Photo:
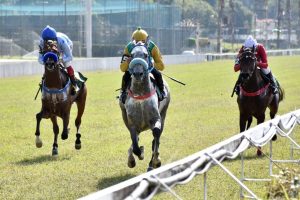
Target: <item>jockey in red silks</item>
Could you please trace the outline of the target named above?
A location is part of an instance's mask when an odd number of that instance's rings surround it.
[[[261,70],[265,76],[269,79],[273,94],[274,94],[278,93],[278,89],[277,83],[271,71],[269,65],[268,67],[267,55],[266,51],[263,45],[257,42],[252,36],[248,36],[248,38],[246,39],[237,56],[234,67],[234,71],[236,72],[240,70],[240,65],[239,60],[240,56],[244,51],[244,49],[252,49],[254,48],[255,55],[257,59],[256,64]],[[238,95],[239,93],[240,77],[239,77],[235,88],[235,91]]]
[[[56,43],[57,47],[57,54],[61,55],[62,61],[63,64],[66,69],[71,81],[75,91],[76,93],[79,89],[76,83],[76,79],[74,74],[74,70],[71,64],[71,62],[73,58],[72,51],[73,47],[73,43],[70,39],[66,34],[60,32],[56,32],[56,30],[50,26],[48,25],[42,30],[41,34],[41,38],[39,46],[40,51],[38,60],[40,64],[44,64],[43,57],[46,52],[44,50],[45,44],[48,42],[52,43]]]

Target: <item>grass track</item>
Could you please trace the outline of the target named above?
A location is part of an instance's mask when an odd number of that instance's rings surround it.
[[[145,146],[145,160],[137,162],[136,168],[130,170],[127,166],[127,150],[130,144],[130,137],[121,118],[121,112],[114,97],[119,94],[113,91],[119,87],[122,73],[117,71],[109,72],[84,73],[90,78],[87,83],[88,89],[88,99],[82,123],[82,148],[79,152],[74,149],[75,137],[75,128],[74,123],[76,106],[73,107],[70,123],[71,133],[67,141],[58,140],[59,156],[55,160],[51,155],[53,139],[52,126],[50,120],[41,120],[41,138],[44,144],[40,150],[35,147],[35,115],[40,109],[40,100],[33,101],[40,76],[0,79],[1,92],[0,99],[0,199],[74,199],[115,184],[145,172],[151,155],[150,146],[152,138],[150,132],[146,132],[141,135],[141,145]],[[168,66],[165,73],[187,83],[185,87],[167,79],[171,89],[171,101],[167,116],[165,130],[162,136],[160,152],[163,164],[169,163],[187,156],[230,137],[238,132],[238,110],[236,99],[230,97],[232,89],[237,77],[232,68],[233,61],[218,61],[199,64]],[[300,66],[300,56],[292,57],[270,57],[269,60],[272,70],[285,90],[286,96],[279,109],[279,115],[300,108],[299,82]],[[217,166],[208,172],[208,199],[239,199],[238,186]],[[202,199],[203,185],[202,176],[198,176],[189,184],[174,188],[175,192],[184,199]],[[257,159],[253,148],[246,152],[248,168],[246,173],[258,177],[267,175],[267,159]],[[287,156],[289,151],[287,142],[279,137],[276,147],[275,155],[282,156]],[[264,183],[247,183],[247,186],[262,198],[266,190]],[[231,169],[234,174],[239,175],[240,161],[231,161],[224,164]],[[165,193],[157,196],[153,199],[176,199],[169,194]],[[299,142],[299,127],[295,133]],[[63,123],[59,119],[60,131]]]

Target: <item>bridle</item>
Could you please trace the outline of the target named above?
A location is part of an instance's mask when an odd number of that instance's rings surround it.
[[[254,50],[249,49],[245,49],[243,53],[241,54],[239,60],[240,58],[240,73],[242,81],[243,82],[247,81],[253,76],[255,71],[256,71],[257,66],[256,65],[256,59],[257,61],[255,54],[254,55]],[[248,66],[245,66],[246,65]]]
[[[46,62],[45,63],[45,69],[50,72],[54,72],[53,71],[58,69],[60,65],[59,63],[54,61],[52,58],[48,58]]]

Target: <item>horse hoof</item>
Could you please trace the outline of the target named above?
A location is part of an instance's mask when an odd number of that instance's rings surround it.
[[[128,163],[127,164],[129,168],[134,168],[136,165],[135,159],[133,155],[130,155],[128,158]]]
[[[262,152],[260,148],[258,149],[257,150],[257,156],[260,157],[262,156]]]
[[[277,139],[277,135],[276,134],[272,137],[272,141],[276,141]]]
[[[158,159],[154,159],[153,162],[153,168],[159,168],[161,166],[161,162],[160,158],[156,158]]]
[[[43,145],[42,141],[38,141],[40,142],[36,142],[36,146],[37,148],[41,148]]]
[[[62,134],[61,137],[62,140],[64,140],[68,139],[68,134]]]
[[[52,156],[58,156],[58,150],[57,149],[53,149],[52,152]]]
[[[76,150],[80,150],[81,148],[81,144],[75,144],[75,148]]]
[[[147,169],[147,172],[154,170],[152,169],[154,168],[149,166]]]
[[[38,137],[36,137],[36,141],[34,142],[36,142],[36,146],[37,148],[41,148],[43,144],[41,139]]]
[[[140,146],[141,154],[142,155],[138,156],[139,160],[143,160],[144,158],[144,146]]]

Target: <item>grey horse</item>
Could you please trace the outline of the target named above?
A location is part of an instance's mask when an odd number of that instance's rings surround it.
[[[139,134],[146,130],[151,130],[154,138],[152,142],[152,157],[149,163],[148,171],[161,166],[161,161],[159,155],[159,151],[160,137],[164,127],[164,123],[170,100],[170,91],[166,82],[164,81],[167,97],[163,100],[159,102],[155,86],[150,78],[150,73],[148,65],[148,55],[146,47],[142,45],[135,47],[132,51],[132,59],[129,65],[129,71],[131,75],[131,81],[130,86],[127,91],[127,98],[124,105],[121,101],[119,103],[122,113],[123,120],[131,135],[132,144],[128,151],[128,167],[133,168],[136,164],[134,154],[142,161],[144,158],[144,147],[139,145]]]

